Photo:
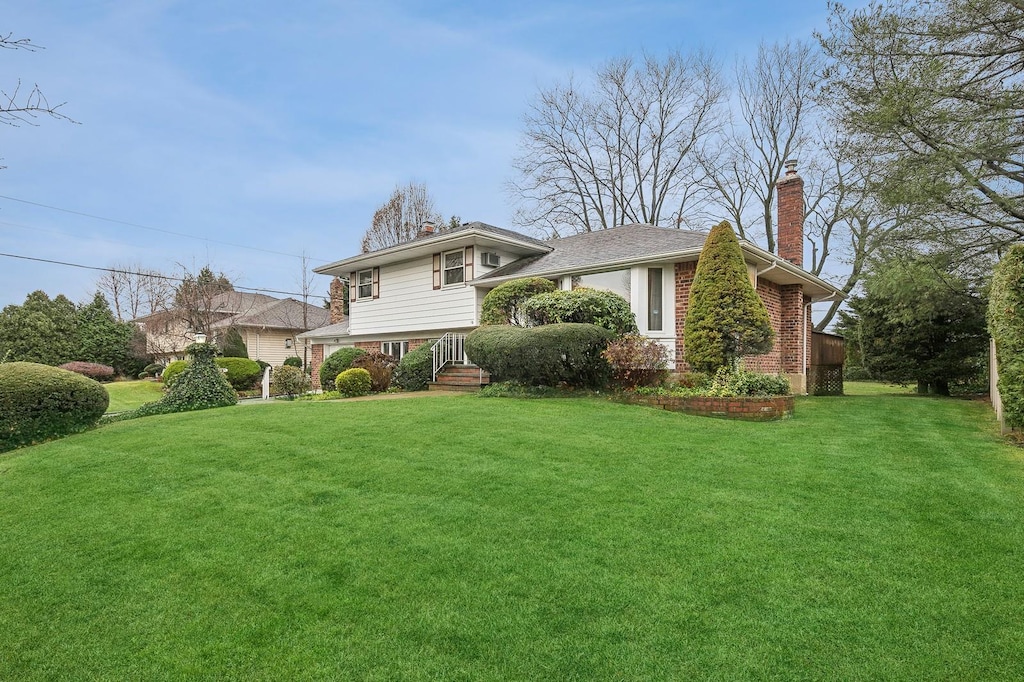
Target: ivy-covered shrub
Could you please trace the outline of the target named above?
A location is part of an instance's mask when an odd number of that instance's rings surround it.
[[[291,398],[309,392],[311,385],[309,378],[301,369],[293,366],[284,365],[272,370],[271,381],[271,392],[276,395],[285,395]]]
[[[429,341],[406,353],[398,364],[393,375],[393,384],[404,391],[418,391],[425,390],[432,379],[432,366],[433,360],[432,349],[433,341]]]
[[[301,370],[303,366],[303,362],[301,357],[295,356],[290,356],[283,361],[283,366],[287,366],[297,368]]]
[[[613,332],[617,336],[637,332],[635,317],[627,300],[615,292],[584,287],[578,287],[570,291],[559,290],[538,294],[527,300],[523,305],[523,311],[532,325],[545,325],[559,323],[581,323],[594,324]]]
[[[470,333],[465,342],[466,354],[473,362],[489,372],[494,379],[500,381],[516,381],[531,385],[601,387],[608,381],[609,367],[601,354],[614,334],[604,328],[588,324],[565,323],[526,328],[504,325],[482,326]]]
[[[608,346],[602,354],[610,365],[612,378],[616,385],[625,388],[633,388],[639,386],[653,386],[662,383],[667,375],[667,349],[661,343],[638,334],[628,334],[609,342]]]
[[[741,396],[764,397],[789,395],[791,391],[790,382],[783,376],[764,374],[742,370],[732,371],[728,368],[724,367],[718,370],[711,384],[703,393],[710,396],[721,397]]]
[[[319,374],[320,382],[323,390],[328,391],[335,390],[335,379],[339,373],[347,369],[351,368],[353,361],[367,352],[363,349],[354,347],[344,347],[336,351],[326,358],[320,367]]]
[[[999,378],[997,384],[1003,406],[1003,414],[1006,425],[1013,428],[1024,428],[1024,244],[1016,244],[1011,247],[994,270],[987,314],[989,332],[995,341]]]
[[[186,351],[193,360],[180,373],[173,382],[167,394],[159,402],[172,412],[190,411],[237,404],[237,394],[214,361],[218,349],[211,343],[194,343],[187,347]]]
[[[486,295],[482,303],[481,314],[481,325],[508,325],[525,326],[528,322],[523,306],[527,300],[538,294],[554,291],[556,287],[555,283],[545,278],[535,277],[512,280],[497,286]]]
[[[712,373],[723,367],[733,368],[742,356],[770,352],[774,337],[767,310],[751,284],[739,244],[731,226],[726,220],[712,228],[707,238],[698,261],[684,325],[684,349],[686,361],[696,370]]]
[[[248,390],[256,386],[262,376],[262,371],[258,363],[247,358],[237,357],[221,357],[214,360],[219,368],[227,370],[226,375],[227,380],[235,390]]]
[[[367,395],[371,392],[372,381],[370,373],[366,369],[358,368],[350,368],[338,374],[334,382],[339,393],[345,397],[355,397]]]
[[[113,380],[115,373],[114,367],[102,364],[87,362],[73,361],[59,365],[60,369],[71,371],[101,382]]]
[[[15,362],[0,364],[0,452],[82,431],[96,424],[108,407],[109,397],[104,387],[94,380],[73,372],[35,363]]]
[[[188,365],[187,361],[181,360],[169,362],[163,371],[162,376],[162,380],[166,388],[170,388],[181,373]]]
[[[374,393],[387,391],[391,384],[393,372],[396,365],[394,359],[378,350],[371,350],[353,360],[352,367],[366,369],[371,377],[371,389]]]

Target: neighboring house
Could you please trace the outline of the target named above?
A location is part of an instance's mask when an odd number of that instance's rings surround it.
[[[482,300],[491,289],[504,282],[523,277],[545,277],[564,289],[586,286],[614,291],[629,301],[641,333],[666,345],[675,371],[686,371],[683,349],[683,326],[696,264],[706,237],[704,233],[636,224],[545,241],[478,222],[435,233],[429,223],[416,239],[393,247],[348,258],[316,269],[316,273],[334,275],[331,325],[298,335],[312,344],[313,377],[322,359],[341,346],[373,347],[398,358],[416,346],[449,333],[464,333],[478,327]],[[766,306],[777,338],[770,354],[745,358],[747,368],[786,374],[796,392],[805,392],[812,330],[810,303],[844,296],[840,290],[803,269],[803,182],[792,166],[779,183],[778,255],[771,253],[744,239],[740,242],[750,279]],[[341,279],[349,280],[349,317],[342,314]]]
[[[301,332],[328,324],[330,315],[326,309],[289,298],[280,299],[260,294],[231,291],[212,296],[202,316],[211,321],[206,332],[211,342],[220,341],[230,328],[236,328],[245,342],[250,359],[263,361],[276,366],[281,365],[288,356],[304,357],[302,344],[296,338]],[[184,349],[194,341],[196,330],[191,329],[180,311],[171,310],[139,318],[133,321],[147,334],[147,350],[157,361],[166,362],[184,358]]]

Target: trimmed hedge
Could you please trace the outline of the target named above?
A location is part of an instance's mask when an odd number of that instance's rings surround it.
[[[584,387],[600,387],[606,385],[610,367],[601,354],[614,334],[608,330],[591,324],[566,323],[527,328],[505,325],[483,326],[468,334],[465,345],[466,354],[475,363],[487,371],[498,381],[516,381],[531,385],[557,386],[561,384]]]
[[[303,366],[303,362],[301,357],[296,356],[290,356],[283,361],[283,366],[288,366],[300,369],[301,370]]]
[[[15,362],[0,364],[0,452],[86,430],[97,423],[109,405],[109,397],[104,387],[94,380],[73,372],[35,363]]]
[[[334,382],[339,393],[345,397],[355,397],[367,395],[371,392],[372,382],[370,372],[362,368],[350,368],[338,374]]]
[[[433,357],[431,347],[435,342],[431,340],[405,354],[394,371],[393,378],[393,384],[404,391],[419,391],[426,390],[429,383],[432,379],[432,365]]]
[[[347,369],[352,368],[352,362],[357,358],[366,354],[366,351],[360,348],[352,347],[344,347],[336,351],[326,358],[322,364],[319,371],[319,376],[322,388],[326,391],[335,390],[335,380],[338,374]]]
[[[557,287],[552,281],[544,278],[534,277],[513,280],[497,286],[486,295],[482,303],[481,312],[481,325],[510,325],[525,326],[528,321],[523,307],[527,300],[538,294],[554,291]]]
[[[1016,244],[1011,247],[994,270],[987,317],[989,331],[995,342],[999,376],[998,387],[1003,406],[1003,415],[1006,425],[1013,428],[1024,428],[1024,244]]]
[[[114,378],[115,370],[112,366],[97,363],[77,361],[73,361],[57,366],[61,369],[77,373],[97,381],[109,381]]]
[[[247,358],[237,357],[220,357],[215,359],[215,363],[219,368],[227,370],[226,377],[228,381],[235,390],[248,390],[253,388],[261,378],[262,371],[258,363]]]
[[[523,310],[531,324],[539,326],[560,323],[580,323],[593,324],[612,331],[616,336],[638,332],[634,314],[627,300],[615,292],[584,287],[578,287],[570,291],[559,290],[538,294],[528,299],[523,305]]]
[[[181,373],[189,364],[183,360],[177,360],[169,363],[164,369],[162,373],[162,380],[166,388],[170,388]]]

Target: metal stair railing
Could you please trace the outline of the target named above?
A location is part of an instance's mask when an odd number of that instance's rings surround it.
[[[436,382],[438,374],[442,368],[449,364],[460,363],[467,363],[464,348],[466,334],[453,332],[446,332],[432,347],[432,381]]]

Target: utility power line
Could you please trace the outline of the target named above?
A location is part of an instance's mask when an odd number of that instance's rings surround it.
[[[144,273],[136,271],[85,265],[81,264],[9,253],[0,253],[0,257],[5,257],[29,261],[39,262],[83,269],[121,274],[143,274],[149,277],[177,282],[186,282],[183,278],[148,272]],[[303,296],[302,293],[232,285],[236,289],[262,293],[273,293],[291,296]]]
[[[276,255],[302,259],[304,256],[276,251],[188,234],[144,225],[55,206],[4,195],[0,195],[0,199],[6,200],[97,220],[174,236],[199,240],[209,243],[222,245]],[[314,260],[318,262],[330,262],[328,260],[305,257],[309,260]]]

